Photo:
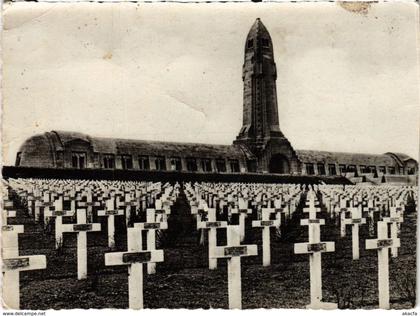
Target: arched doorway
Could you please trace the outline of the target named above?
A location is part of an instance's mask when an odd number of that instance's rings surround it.
[[[269,165],[269,172],[272,173],[282,174],[286,174],[290,173],[290,166],[289,161],[284,155],[280,154],[277,154],[272,156]]]

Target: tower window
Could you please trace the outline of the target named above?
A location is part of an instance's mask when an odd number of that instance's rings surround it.
[[[345,174],[346,172],[346,165],[344,164],[340,164],[339,166],[340,174]]]
[[[253,48],[253,39],[251,39],[247,41],[247,48],[250,49],[248,48]]]
[[[265,38],[263,38],[262,41],[262,46],[265,47],[269,47],[269,40]]]
[[[395,167],[388,167],[389,174],[393,174],[391,175],[395,174]]]
[[[142,170],[148,170],[150,169],[149,158],[150,157],[146,156],[142,155],[144,156],[139,156],[138,161],[139,159],[139,169]]]
[[[384,166],[379,166],[379,172],[385,174],[386,174],[386,167]]]

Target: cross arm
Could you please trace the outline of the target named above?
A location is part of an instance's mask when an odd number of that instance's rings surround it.
[[[252,223],[252,227],[274,227],[280,226],[280,220],[253,220]]]
[[[209,257],[213,259],[222,258],[240,257],[247,256],[254,256],[258,255],[258,252],[257,245],[239,245],[237,246],[226,246],[220,247],[222,246],[211,248],[210,250]]]
[[[403,222],[403,218],[401,217],[385,217],[384,219],[383,217],[383,222],[390,223],[401,223]]]
[[[334,252],[335,250],[335,243],[333,242],[321,242],[319,243],[295,243],[294,246],[294,253],[297,254],[304,254],[320,252]]]
[[[134,223],[134,227],[136,228],[140,228],[142,230],[152,230],[167,229],[168,227],[168,226],[167,222],[147,222],[145,223]]]
[[[325,220],[323,219],[301,219],[301,224],[302,226],[306,225],[315,224],[323,225],[325,224]]]
[[[98,212],[98,216],[102,216],[119,215],[124,215],[124,210],[119,210],[119,209],[117,210],[99,210]]]
[[[370,239],[366,240],[366,249],[375,249],[394,248],[399,248],[400,246],[400,239],[398,238],[394,239],[390,238],[385,238],[387,239]]]
[[[364,224],[366,223],[366,219],[364,218],[345,218],[343,222],[348,225],[353,224]]]
[[[105,253],[105,266],[120,265],[129,265],[135,263],[159,262],[163,262],[164,258],[163,250],[154,250],[150,251],[126,252],[121,252]]]
[[[101,231],[101,224],[97,223],[85,223],[83,224],[65,224],[61,226],[63,232],[82,232],[97,231]]]
[[[33,255],[31,256],[23,256],[12,258],[3,258],[3,266],[2,270],[6,272],[9,271],[23,271],[41,269],[46,269],[46,255]]]
[[[15,234],[23,233],[24,231],[24,225],[3,225],[2,228],[2,232],[3,234],[10,233],[17,233]]]
[[[225,221],[213,221],[215,222],[209,221],[202,221],[197,223],[197,229],[215,228],[222,228],[227,227],[227,222]]]

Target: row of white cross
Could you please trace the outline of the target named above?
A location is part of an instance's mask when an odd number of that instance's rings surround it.
[[[196,184],[195,186],[186,185],[186,194],[190,201],[192,213],[197,216],[197,229],[208,229],[209,251],[209,269],[217,269],[217,259],[228,258],[228,272],[229,308],[241,308],[241,284],[240,257],[257,255],[257,245],[241,245],[245,235],[245,217],[251,213],[246,199],[257,199],[253,205],[260,211],[261,219],[252,222],[252,227],[261,227],[263,236],[263,266],[270,265],[270,227],[280,228],[281,222],[281,214],[286,206],[281,199],[288,193],[289,204],[298,205],[302,192],[298,186],[286,186],[287,190],[278,195],[272,190],[270,195],[263,194],[256,184],[257,194],[250,189],[243,195],[230,189],[230,196],[214,192],[210,185]],[[168,199],[163,202],[157,198],[155,209],[147,209],[147,223],[135,223],[133,227],[127,227],[128,252],[108,253],[104,256],[106,265],[127,265],[129,269],[129,300],[130,308],[142,308],[143,304],[143,263],[148,263],[148,273],[155,273],[156,262],[163,261],[163,251],[155,248],[155,231],[167,228],[167,212],[160,203],[170,203],[174,200]],[[17,234],[23,232],[23,226],[7,225],[7,218],[16,215],[10,201],[6,199],[3,214],[3,265],[5,273],[5,287],[9,286],[8,296],[4,296],[10,307],[19,306],[19,289],[19,275],[19,271],[46,268],[45,256],[19,256]],[[309,308],[335,308],[336,304],[322,302],[321,252],[334,251],[334,242],[320,242],[320,225],[324,225],[324,220],[316,217],[318,202],[315,192],[310,189],[307,199],[308,208],[303,210],[309,213],[309,219],[301,219],[301,225],[308,225],[309,242],[295,244],[295,254],[306,253],[310,255],[311,297]],[[366,249],[378,249],[379,308],[389,308],[389,287],[388,254],[390,247],[394,256],[400,244],[398,237],[398,226],[403,220],[401,207],[390,205],[390,217],[384,217],[378,223],[378,239],[366,240]],[[62,224],[62,216],[75,216],[72,210],[63,211],[63,197],[58,194],[53,202],[44,204],[44,219],[55,216],[56,247],[63,243],[63,233],[73,232],[78,234],[78,278],[82,279],[87,277],[87,232],[100,231],[100,223],[88,223],[85,209],[76,209],[76,224]],[[352,225],[353,259],[357,260],[359,256],[359,239],[358,234],[359,226],[367,221],[362,216],[363,207],[360,203],[348,208],[340,207],[340,214],[342,226]],[[124,210],[115,209],[115,196],[105,199],[105,210],[98,211],[98,216],[108,216],[108,245],[113,248],[115,241],[113,216],[124,215]],[[230,225],[226,222],[216,220],[216,209],[208,207],[208,202],[219,208],[225,202],[232,214],[239,213],[239,225]],[[219,228],[227,228],[227,246],[217,246],[217,232]],[[141,230],[147,230],[147,251],[142,250]],[[332,197],[335,195],[323,187],[317,187],[318,191]],[[391,238],[388,238],[388,223],[391,223]],[[92,203],[88,201],[79,201],[87,207]],[[277,214],[274,220],[269,218],[272,213]],[[350,218],[346,218],[345,213],[350,213]],[[340,200],[342,206],[346,198]],[[400,197],[405,194],[397,191]],[[21,188],[20,194],[26,192]],[[53,205],[55,210],[49,210]],[[203,215],[208,219],[203,221]]]
[[[230,225],[225,221],[218,221],[216,218],[216,208],[209,208],[207,205],[208,195],[196,192],[191,186],[187,185],[185,191],[191,205],[191,213],[196,216],[197,224],[197,229],[208,230],[209,268],[212,270],[217,268],[217,260],[223,258],[228,259],[228,285],[229,309],[242,308],[241,273],[241,265],[240,258],[246,256],[254,256],[258,255],[257,245],[241,245],[245,235],[245,217],[252,213],[252,209],[248,209],[248,203],[244,198],[240,197],[236,204],[232,199],[228,200],[231,204],[230,211],[231,214],[239,214],[239,225]],[[253,227],[259,227],[263,228],[263,265],[267,266],[270,265],[270,227],[280,227],[280,218],[274,220],[270,220],[270,214],[275,213],[275,209],[262,208],[262,219],[251,222]],[[217,229],[225,228],[227,232],[227,246],[217,246]],[[217,201],[223,201],[223,196],[219,195]],[[200,197],[205,196],[205,200]],[[202,219],[206,216],[206,220]]]
[[[187,197],[190,201],[192,214],[197,217],[197,229],[208,229],[209,263],[209,269],[217,269],[217,258],[229,258],[228,262],[229,294],[229,308],[241,308],[241,293],[240,280],[237,279],[240,274],[240,262],[237,256],[250,255],[257,255],[256,245],[244,245],[242,253],[235,253],[222,256],[221,251],[233,246],[228,236],[227,247],[217,246],[217,229],[226,228],[229,237],[236,231],[238,242],[236,246],[243,240],[244,220],[240,221],[238,226],[230,226],[226,221],[216,221],[216,209],[208,207],[199,190],[187,185],[186,190]],[[303,212],[309,213],[309,218],[301,220],[301,225],[308,226],[309,239],[308,243],[297,243],[294,250],[296,254],[310,254],[310,285],[311,301],[307,308],[320,309],[336,309],[338,304],[323,302],[322,298],[321,252],[335,252],[334,242],[320,242],[320,226],[325,224],[325,219],[318,219],[316,215],[320,210],[315,191],[309,190],[306,202],[308,206]],[[377,223],[378,229],[378,239],[366,240],[366,249],[378,249],[378,276],[379,304],[380,308],[389,309],[389,288],[388,255],[390,247],[394,257],[400,244],[398,237],[398,228],[397,224],[403,221],[401,209],[397,207],[391,207],[390,217],[385,217]],[[252,222],[252,227],[263,227],[263,238],[262,242],[263,252],[263,266],[270,266],[270,227],[279,227],[281,223],[279,219],[270,220],[270,214],[275,213],[275,209],[267,208],[261,208],[261,220]],[[362,217],[361,208],[354,207],[341,210],[341,215],[350,210],[351,218],[342,217],[342,227],[352,225],[352,248],[354,261],[359,259],[359,225],[366,223],[366,219]],[[238,197],[238,203],[233,202],[233,210],[236,204],[240,205],[234,213],[239,213],[244,217],[251,213],[243,199]],[[391,238],[388,238],[388,223],[391,223]],[[218,257],[214,255],[215,249],[219,249]],[[231,262],[236,262],[236,265],[231,265]],[[208,219],[203,221],[204,215]]]
[[[129,307],[135,309],[143,307],[143,297],[142,284],[143,274],[142,265],[146,262],[149,275],[156,272],[156,262],[163,262],[163,250],[156,250],[155,234],[157,230],[167,229],[167,208],[162,209],[162,203],[166,201],[170,207],[178,191],[171,191],[173,196],[166,195],[162,202],[162,198],[155,201],[156,209],[150,208],[146,209],[147,217],[145,223],[134,223],[132,227],[127,227],[127,236],[128,252],[105,253],[105,265],[127,265],[129,270]],[[4,301],[8,308],[18,309],[20,305],[19,300],[19,271],[46,269],[46,259],[45,255],[33,256],[19,256],[18,239],[18,234],[24,232],[24,225],[7,225],[7,218],[16,216],[16,210],[12,210],[13,204],[5,191],[2,212],[2,237],[4,285]],[[77,233],[77,253],[78,279],[87,279],[87,232],[101,231],[101,225],[97,223],[87,223],[86,209],[77,209],[76,224],[62,224],[62,216],[73,216],[75,212],[63,210],[62,195],[58,197],[52,204],[55,210],[49,210],[49,205],[45,206],[44,213],[45,218],[55,217],[55,226],[56,248],[63,244],[63,233]],[[116,215],[125,215],[113,207],[113,199],[106,200],[106,209],[98,212],[98,216],[108,216],[108,238],[110,248],[115,247],[114,228],[114,222],[109,219]],[[147,231],[147,250],[142,250],[141,231]]]

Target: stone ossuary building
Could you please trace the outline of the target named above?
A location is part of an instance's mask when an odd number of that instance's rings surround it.
[[[418,169],[418,164],[414,159],[404,154],[396,153],[388,153],[380,155],[344,153],[302,150],[295,150],[281,131],[279,125],[276,86],[277,75],[272,43],[270,35],[261,21],[257,19],[250,30],[245,43],[245,58],[243,68],[244,95],[243,102],[243,125],[232,145],[219,145],[149,141],[91,137],[82,133],[54,131],[31,137],[21,147],[17,154],[16,165],[24,167],[122,169],[145,170],[165,170],[197,172],[244,173],[248,172],[288,174],[344,175],[356,182],[369,179],[373,182],[379,182],[373,179],[387,179],[387,182],[414,183]]]

